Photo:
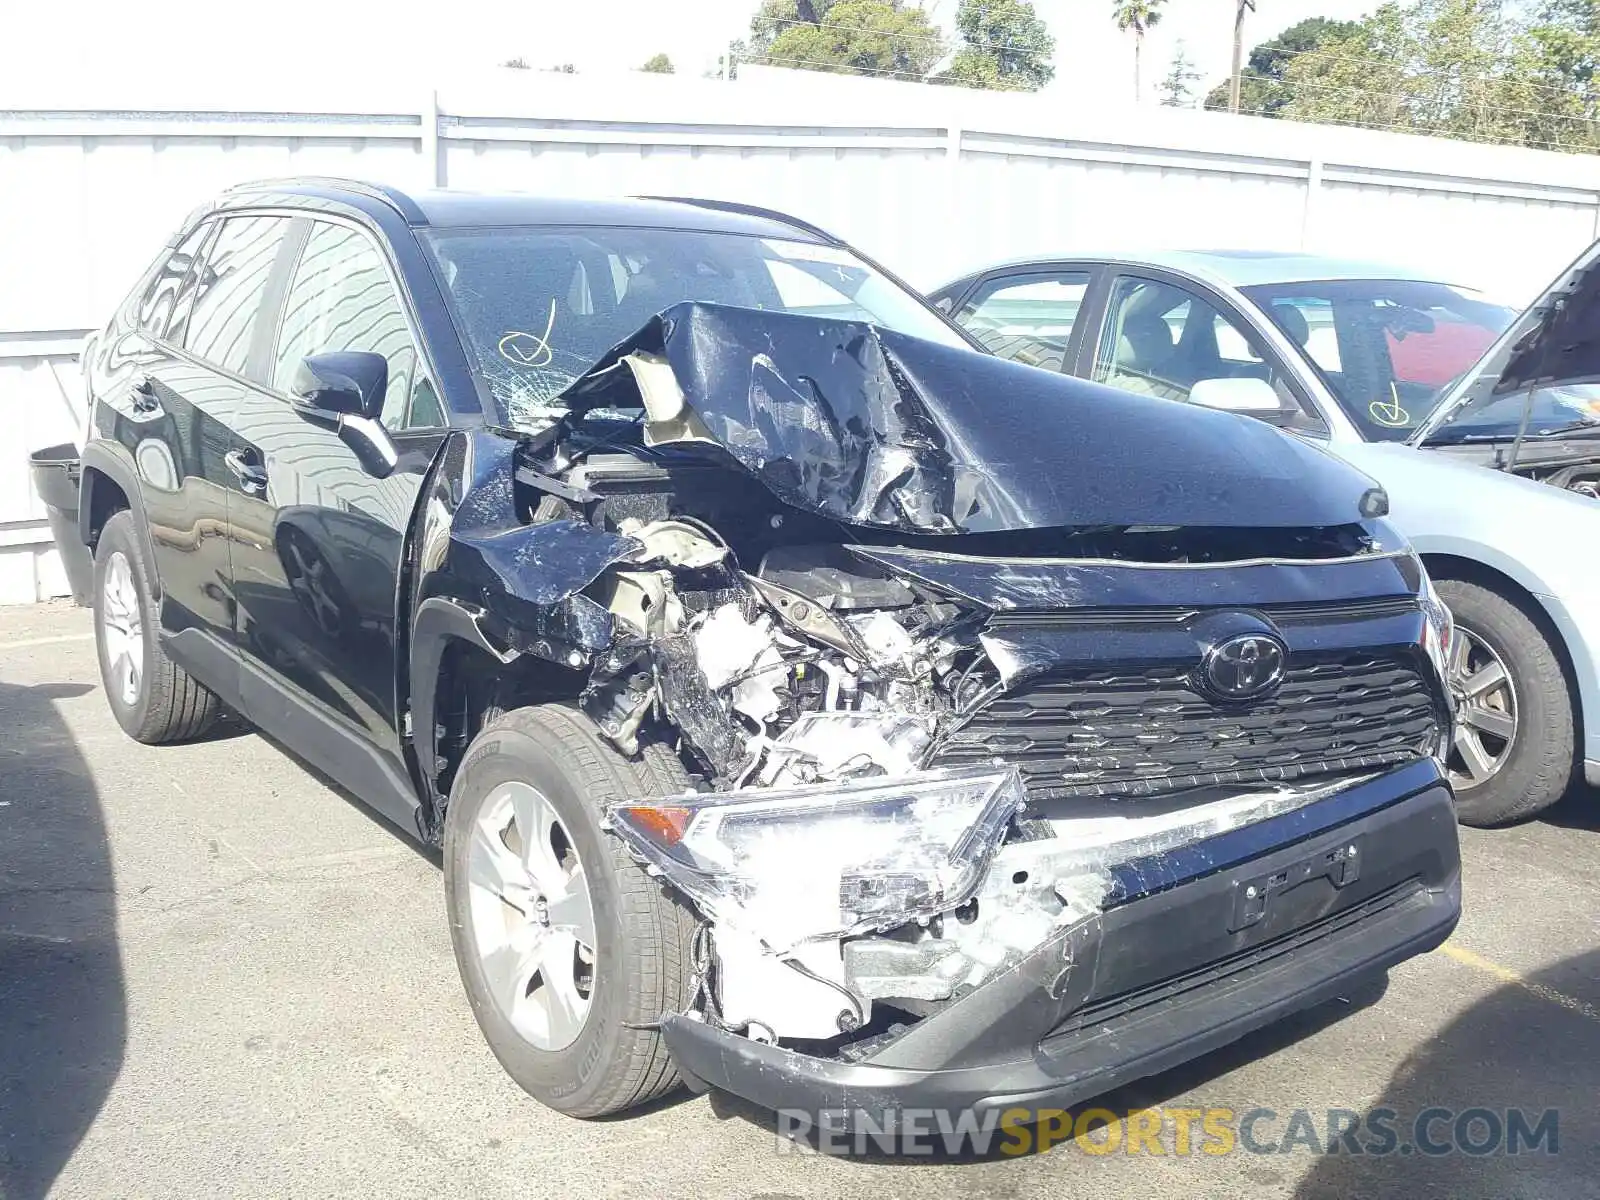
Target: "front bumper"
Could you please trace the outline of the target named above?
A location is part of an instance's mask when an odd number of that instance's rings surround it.
[[[1300,1009],[1334,998],[1363,979],[1444,942],[1460,915],[1459,852],[1452,797],[1434,762],[1413,763],[1291,812],[1156,857],[1116,867],[1109,906],[1096,917],[1061,931],[1032,955],[859,1062],[817,1058],[724,1032],[683,1015],[668,1015],[661,1024],[668,1047],[691,1086],[721,1088],[767,1108],[806,1111],[816,1120],[893,1129],[902,1111],[1064,1108],[1195,1058]]]

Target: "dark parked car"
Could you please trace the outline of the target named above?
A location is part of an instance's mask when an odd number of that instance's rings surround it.
[[[1451,796],[1436,757],[1451,728],[1442,670],[1451,630],[1416,557],[1382,520],[1384,496],[1365,476],[1267,426],[1048,376],[985,355],[903,285],[819,230],[774,213],[703,201],[568,202],[512,196],[420,195],[338,181],[299,180],[237,188],[191,217],[85,354],[92,427],[79,464],[78,529],[93,553],[96,626],[108,702],[127,733],[149,743],[200,735],[226,704],[351,789],[411,836],[442,847],[452,937],[467,995],[488,1043],[515,1080],[546,1104],[582,1117],[628,1109],[686,1080],[785,1108],[1066,1104],[1189,1058],[1439,944],[1459,916],[1458,854]]]

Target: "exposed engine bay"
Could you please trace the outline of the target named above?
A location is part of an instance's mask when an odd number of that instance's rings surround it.
[[[1517,445],[1506,441],[1489,447],[1479,444],[1442,444],[1432,448],[1435,452],[1449,454],[1594,499],[1600,499],[1600,444],[1586,434],[1582,436],[1531,438]]]
[[[456,575],[475,582],[512,647],[581,673],[580,707],[623,756],[654,742],[674,750],[694,781],[689,793],[611,806],[609,828],[704,919],[697,1016],[756,1039],[856,1056],[996,977],[1066,929],[1095,920],[1120,886],[1113,868],[1308,804],[1390,765],[1434,754],[1443,723],[1441,642],[1427,646],[1416,562],[1377,522],[1385,501],[1364,477],[1254,421],[1122,396],[1102,419],[1125,421],[1146,402],[1164,427],[1192,420],[1201,430],[1178,438],[1167,480],[1056,477],[1004,469],[1033,453],[1062,463],[1108,429],[1044,419],[1017,396],[1015,430],[964,426],[887,333],[848,323],[684,305],[617,350],[569,390],[570,414],[520,441],[510,464],[517,525],[504,524],[505,481],[488,471],[463,498],[448,537]],[[1197,691],[1194,673],[1209,643],[1258,634],[1277,659],[1285,700],[1230,707]],[[1349,639],[1296,673],[1282,669],[1293,639],[1273,622],[1321,621],[1327,616],[1389,638],[1381,652]],[[1049,376],[952,349],[952,369],[1055,390]],[[790,325],[806,340],[791,359],[750,351]],[[1317,728],[1318,704],[1345,708],[1337,737]],[[1261,524],[1262,494],[1277,489],[1276,524]],[[703,361],[708,345],[737,359],[714,370]],[[1158,466],[1163,447],[1145,442],[1140,456]]]

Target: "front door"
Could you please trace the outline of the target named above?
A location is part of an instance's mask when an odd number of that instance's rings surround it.
[[[1218,296],[1176,278],[1125,274],[1114,279],[1090,366],[1090,378],[1120,389],[1182,402],[1201,402],[1202,395],[1246,398],[1236,411],[1288,428],[1318,429],[1322,422],[1301,386],[1245,318]]]
[[[280,318],[262,384],[241,399],[234,422],[238,453],[256,474],[234,498],[232,560],[238,642],[256,687],[247,699],[251,717],[268,730],[290,730],[309,713],[321,732],[353,740],[357,757],[374,756],[401,770],[396,692],[397,604],[405,534],[443,419],[387,257],[371,233],[353,225],[319,219],[305,221],[297,233],[298,255],[286,278]],[[290,401],[295,371],[308,355],[353,350],[381,353],[389,365],[383,424],[398,450],[399,466],[382,478],[370,472],[331,423],[307,419]],[[375,803],[380,801],[359,778],[325,767]]]

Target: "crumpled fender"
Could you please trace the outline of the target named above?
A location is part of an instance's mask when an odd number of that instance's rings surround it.
[[[515,438],[485,430],[452,431],[440,448],[421,490],[411,529],[410,648],[404,680],[409,695],[414,752],[428,807],[437,814],[441,798],[437,794],[436,696],[440,664],[451,640],[472,644],[506,663],[527,652],[572,666],[569,655],[587,656],[612,642],[611,614],[579,593],[611,565],[638,557],[644,549],[635,539],[596,529],[580,521],[560,520],[531,525],[521,522],[516,509]]]

